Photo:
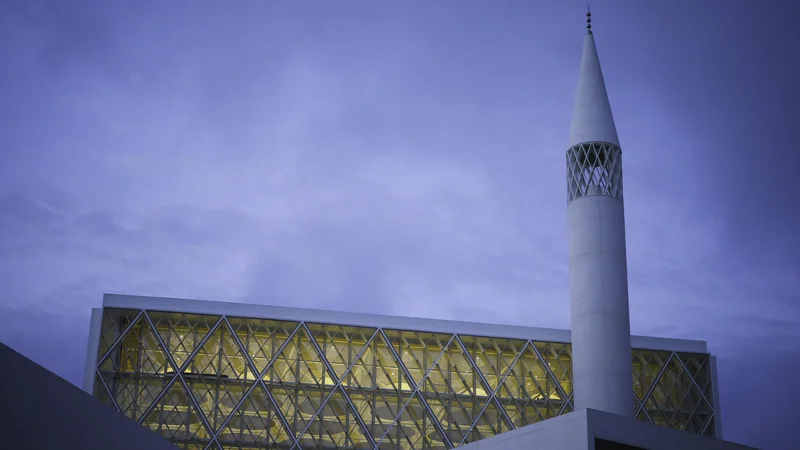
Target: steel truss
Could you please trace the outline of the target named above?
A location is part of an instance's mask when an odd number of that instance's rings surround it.
[[[581,197],[591,195],[603,195],[612,197],[622,201],[623,197],[622,176],[622,156],[621,149],[617,146],[612,144],[599,142],[592,142],[579,144],[572,147],[566,152],[567,162],[568,202]]]
[[[319,448],[394,449],[447,449],[572,411],[571,357],[569,344],[383,329],[151,311],[105,309],[101,329],[94,395],[184,449],[288,449]],[[709,355],[633,350],[632,359],[634,371],[632,404],[637,419],[704,435],[715,435]]]

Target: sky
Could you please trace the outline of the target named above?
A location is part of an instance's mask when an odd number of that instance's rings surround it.
[[[0,9],[0,340],[75,384],[81,385],[91,308],[101,306],[103,293],[182,297],[559,328],[569,328],[565,154],[584,31],[585,2],[505,0],[369,1],[75,1],[3,0]],[[800,386],[792,382],[800,368],[800,152],[794,134],[799,118],[797,1],[593,1],[593,28],[623,151],[631,318],[633,334],[705,340],[718,360],[724,438],[766,449],[800,448],[793,411],[800,402]]]

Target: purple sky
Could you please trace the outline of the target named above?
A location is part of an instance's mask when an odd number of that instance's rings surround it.
[[[569,327],[565,151],[584,30],[585,1],[464,0],[410,1],[121,1],[5,0],[0,3],[0,280],[0,340],[74,383],[82,380],[90,308],[100,306],[104,292],[197,298],[563,328]],[[800,151],[793,134],[800,122],[798,2],[613,0],[593,3],[594,30],[624,154],[632,329],[635,334],[707,340],[719,360],[725,438],[770,449],[800,447],[793,410],[800,401],[797,373],[800,369]]]

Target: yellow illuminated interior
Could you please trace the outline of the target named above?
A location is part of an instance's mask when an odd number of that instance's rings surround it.
[[[382,448],[418,449],[447,447],[440,431],[456,446],[571,411],[570,402],[564,403],[572,391],[569,344],[532,342],[425,333],[307,324],[237,318],[226,318],[155,312],[139,315],[139,311],[106,310],[101,333],[96,395],[115,404],[125,414],[182,447],[204,446],[214,435],[224,448],[292,447],[294,437],[306,448],[372,448],[370,438]],[[691,394],[697,379],[705,376],[705,363],[696,363],[703,355],[691,355],[678,361],[667,352],[636,351],[633,355],[634,393],[639,403],[650,393],[636,418],[691,431],[704,426],[709,417],[694,418],[698,409]]]

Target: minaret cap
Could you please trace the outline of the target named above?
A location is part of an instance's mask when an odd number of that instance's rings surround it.
[[[587,26],[586,24],[587,34],[592,34],[591,27],[591,15],[590,6],[591,5],[587,4],[586,20]]]

